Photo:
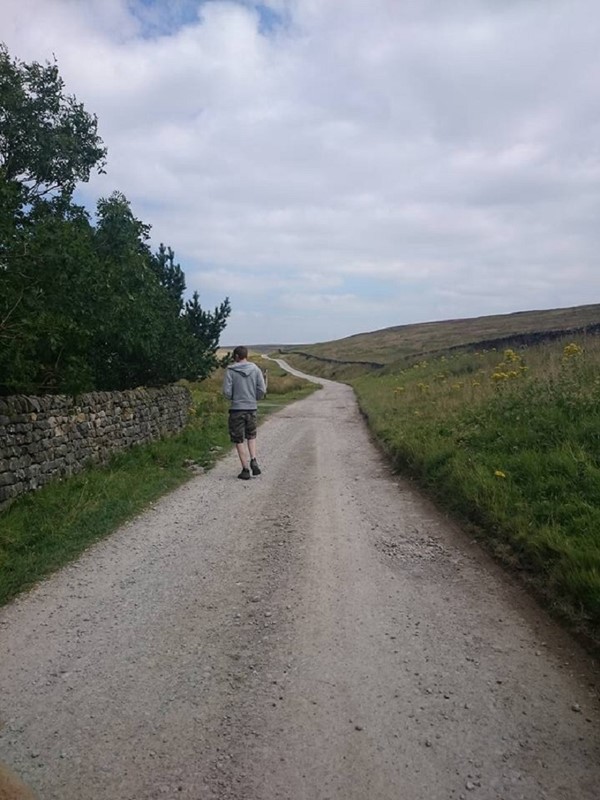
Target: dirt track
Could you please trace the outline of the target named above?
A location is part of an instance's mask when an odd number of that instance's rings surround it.
[[[388,470],[372,447],[349,388],[326,381],[323,390],[271,417],[259,431],[259,455],[264,475],[247,483],[236,480],[237,466],[233,453],[90,551],[81,559],[0,613],[0,759],[9,763],[47,800],[142,800],[165,797],[252,800],[442,800],[452,799],[598,800],[600,782],[600,730],[597,677],[589,658],[472,544]]]

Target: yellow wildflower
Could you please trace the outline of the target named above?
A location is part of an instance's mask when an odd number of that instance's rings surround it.
[[[565,346],[563,350],[563,359],[568,359],[578,357],[582,355],[584,351],[582,347],[575,343],[570,343]]]

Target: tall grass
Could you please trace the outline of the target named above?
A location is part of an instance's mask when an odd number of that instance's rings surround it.
[[[584,619],[600,632],[600,341],[596,336],[583,339],[501,352],[491,351],[445,357],[419,363],[395,374],[362,376],[352,382],[370,424],[399,469],[415,477],[446,506],[476,527],[500,555],[526,572],[557,608]]]

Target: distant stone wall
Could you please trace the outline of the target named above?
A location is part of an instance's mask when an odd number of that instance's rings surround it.
[[[155,389],[138,389],[119,392],[94,392],[74,398],[59,395],[38,397],[14,396],[0,399],[0,508],[16,496],[39,487],[52,480],[73,474],[91,462],[105,462],[113,453],[178,432],[186,425],[191,399],[189,391],[180,385]]]

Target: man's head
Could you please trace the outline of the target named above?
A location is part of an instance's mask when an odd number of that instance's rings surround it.
[[[233,351],[233,358],[235,362],[238,362],[247,359],[248,353],[248,349],[244,346],[236,346]]]

